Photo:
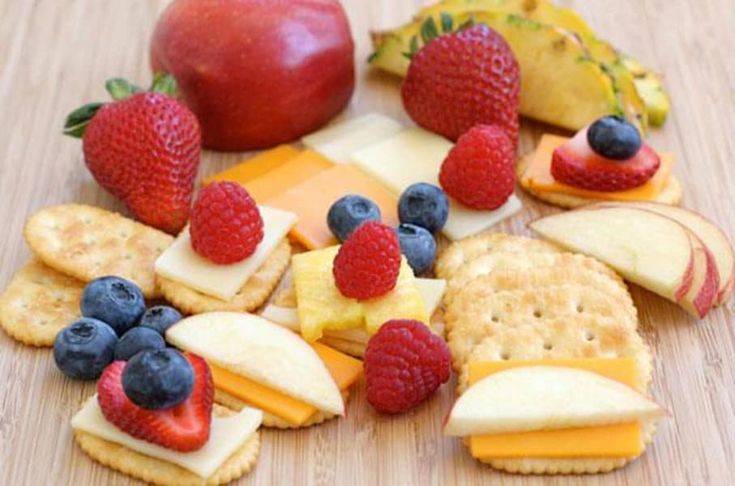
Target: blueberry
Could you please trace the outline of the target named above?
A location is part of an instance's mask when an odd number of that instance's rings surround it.
[[[145,301],[142,293],[138,286],[127,280],[113,276],[108,276],[92,280],[84,289],[81,301],[81,311],[84,316],[96,318],[110,325],[120,337],[128,330],[135,326],[145,310]]]
[[[327,217],[328,226],[332,233],[343,243],[357,227],[364,222],[370,220],[381,221],[381,213],[379,207],[372,201],[360,195],[346,195],[334,202],[330,208]]]
[[[605,116],[594,122],[589,128],[587,134],[587,141],[594,152],[603,157],[615,160],[625,160],[631,158],[640,150],[642,143],[640,134],[635,126],[620,116]]]
[[[166,347],[165,341],[161,335],[153,329],[145,327],[134,327],[128,331],[118,340],[114,354],[115,360],[122,360],[127,361],[139,352],[149,349],[162,349]]]
[[[97,379],[101,374],[106,366],[112,362],[116,345],[118,341],[117,335],[109,325],[97,319],[84,317],[77,320],[67,327],[61,330],[54,341],[54,359],[57,366],[63,373],[72,378],[84,380],[90,380]]]
[[[398,209],[400,222],[421,226],[422,227],[433,233],[442,229],[447,221],[449,209],[449,202],[447,197],[443,190],[436,186],[426,183],[417,183],[408,187],[403,193],[399,201]]]
[[[173,407],[186,400],[192,392],[194,381],[194,371],[187,359],[179,352],[171,348],[154,350],[145,350],[132,357],[127,363],[123,370],[122,377],[122,386],[127,397],[134,403],[143,408],[156,410]]]
[[[150,308],[144,313],[139,322],[139,326],[153,329],[165,337],[165,333],[168,328],[182,319],[182,315],[175,308],[163,305],[159,305]]]
[[[415,275],[420,275],[426,272],[432,267],[436,254],[436,242],[432,234],[426,229],[422,227],[410,224],[402,224],[398,226],[397,231],[401,251],[406,257],[409,264],[413,270]]]

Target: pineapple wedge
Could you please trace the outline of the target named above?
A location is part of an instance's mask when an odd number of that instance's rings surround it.
[[[629,70],[634,78],[634,82],[645,104],[651,126],[658,127],[663,125],[670,110],[670,101],[668,96],[663,87],[663,84],[660,76],[644,67],[636,60],[630,56],[622,55],[622,64]]]
[[[416,285],[416,280],[406,260],[402,258],[400,273],[395,287],[390,293],[375,299],[360,301],[344,297],[335,286],[332,270],[333,261],[340,247],[335,246],[324,249],[294,255],[292,259],[293,280],[297,298],[297,308],[303,338],[311,342],[320,338],[324,330],[334,331],[359,328],[364,328],[371,334],[375,333],[385,321],[392,319],[413,319],[428,323],[429,319],[422,297]]]

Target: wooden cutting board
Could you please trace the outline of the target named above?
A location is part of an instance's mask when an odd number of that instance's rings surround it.
[[[441,436],[440,425],[452,402],[452,383],[416,411],[397,417],[377,416],[369,406],[361,389],[350,399],[347,418],[307,430],[288,432],[264,431],[260,461],[242,484],[319,484],[358,485],[497,484],[722,485],[735,482],[735,330],[732,307],[718,309],[699,323],[673,305],[641,289],[632,288],[644,335],[655,355],[653,394],[672,414],[662,423],[652,446],[642,458],[622,470],[602,476],[546,478],[503,475],[475,463],[458,441]],[[94,183],[83,165],[80,143],[60,134],[65,114],[86,101],[106,98],[103,88],[105,79],[120,75],[143,82],[149,80],[147,50],[152,28],[166,0],[0,0],[0,112],[5,127],[0,131],[0,221],[5,235],[0,242],[0,287],[4,287],[29,254],[20,234],[25,220],[35,209],[72,200],[118,210],[122,207]],[[731,0],[581,0],[560,2],[576,8],[604,38],[664,73],[675,108],[665,127],[650,134],[654,146],[677,154],[677,173],[686,185],[684,205],[715,219],[729,235],[735,233],[735,213],[733,209],[735,142],[735,10]],[[74,443],[68,420],[95,386],[69,381],[55,369],[50,351],[24,348],[0,332],[0,484],[131,484],[136,482],[92,462]],[[418,0],[344,0],[357,46],[358,88],[345,117],[375,110],[409,122],[401,106],[397,79],[367,70],[368,29],[394,26],[407,20],[423,2]],[[554,210],[524,197],[525,210],[497,229],[524,234],[527,221]],[[222,169],[243,158],[244,154],[205,153],[200,177]],[[523,120],[521,152],[531,151],[545,127]]]

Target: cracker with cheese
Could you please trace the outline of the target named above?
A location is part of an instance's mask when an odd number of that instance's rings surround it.
[[[255,466],[260,450],[260,439],[257,429],[261,422],[261,412],[253,409],[238,413],[217,405],[213,409],[213,424],[209,442],[201,450],[191,453],[182,453],[165,449],[159,446],[136,439],[121,431],[105,420],[94,395],[71,420],[75,438],[81,449],[94,460],[117,471],[149,483],[161,485],[213,485],[226,484],[236,480],[246,474]]]
[[[0,297],[0,325],[11,337],[24,344],[34,346],[52,346],[58,332],[79,316],[79,303],[84,286],[83,282],[58,272],[42,263],[38,259],[32,258],[16,274]]]
[[[37,212],[28,219],[24,231],[25,239],[36,256],[46,265],[64,274],[85,282],[104,276],[115,275],[132,281],[140,287],[146,298],[154,298],[160,295],[155,282],[154,262],[174,240],[170,235],[117,214],[99,208],[76,204],[66,204],[46,208]]]

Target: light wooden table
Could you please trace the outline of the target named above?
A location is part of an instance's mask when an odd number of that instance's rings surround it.
[[[375,415],[360,389],[349,402],[347,418],[307,430],[291,432],[264,431],[260,460],[244,484],[426,485],[431,484],[601,484],[722,485],[735,483],[735,330],[732,307],[714,311],[705,321],[697,322],[676,307],[636,287],[632,291],[640,313],[643,332],[655,355],[653,394],[672,414],[659,429],[653,445],[641,459],[616,473],[591,477],[533,478],[498,474],[476,463],[456,440],[442,437],[439,426],[452,401],[452,385],[412,413],[392,418]],[[4,236],[0,245],[0,286],[4,286],[29,254],[20,234],[25,220],[36,209],[58,203],[76,201],[120,210],[121,206],[95,184],[83,164],[80,143],[60,134],[65,114],[86,101],[106,98],[102,85],[107,78],[120,75],[142,82],[149,81],[147,46],[157,16],[166,0],[0,0],[0,172],[0,222]],[[735,148],[735,7],[732,0],[580,0],[562,3],[576,7],[605,38],[664,73],[675,107],[666,127],[650,135],[653,145],[677,154],[676,171],[685,184],[685,205],[716,219],[729,234],[734,234]],[[83,484],[131,484],[130,479],[93,463],[74,443],[68,419],[95,387],[66,380],[55,368],[50,351],[21,347],[0,331],[0,485]],[[421,0],[345,0],[357,46],[358,87],[346,117],[373,109],[409,121],[401,106],[397,81],[366,70],[369,28],[389,27],[409,19]],[[527,209],[499,229],[525,234],[525,223],[549,209],[524,197]],[[240,159],[242,154],[205,153],[200,175],[210,174]],[[521,151],[530,151],[543,129],[524,120]]]

